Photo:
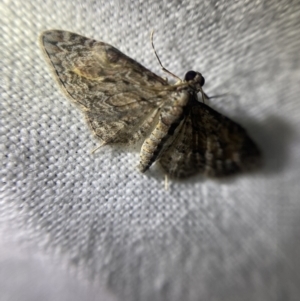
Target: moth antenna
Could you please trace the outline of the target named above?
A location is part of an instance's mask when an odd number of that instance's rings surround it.
[[[181,83],[182,81],[183,80],[165,68],[162,64],[158,56],[154,46],[153,40],[154,30],[152,30],[151,33],[150,37],[151,41],[152,48],[157,59],[162,69],[162,71],[163,71],[177,79],[180,80]]]

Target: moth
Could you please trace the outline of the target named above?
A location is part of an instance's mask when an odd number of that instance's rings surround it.
[[[184,178],[200,173],[210,177],[219,177],[231,175],[239,172],[251,170],[259,166],[261,162],[261,155],[259,149],[241,126],[217,112],[204,103],[206,96],[202,88],[205,82],[204,77],[199,72],[189,71],[185,74],[184,79],[172,84],[153,73],[109,44],[84,37],[74,33],[58,30],[50,30],[42,33],[40,37],[40,44],[49,65],[64,94],[78,105],[85,115],[87,122],[97,138],[101,140],[102,144],[131,144],[143,140],[140,152],[139,171],[146,172],[155,161],[160,165],[166,174],[172,178]],[[162,68],[171,75],[176,76],[163,67],[153,47],[156,56]],[[197,99],[200,93],[202,99]]]

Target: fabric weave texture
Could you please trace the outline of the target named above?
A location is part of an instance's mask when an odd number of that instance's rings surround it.
[[[1,112],[0,262],[0,300],[126,300],[130,301],[261,300],[297,300],[299,295],[300,267],[300,190],[299,186],[300,170],[300,58],[300,1],[294,1],[115,1],[50,1],[4,1],[0,5],[2,34],[1,53]],[[137,171],[139,153],[126,149],[106,146],[91,154],[97,143],[78,108],[62,95],[47,67],[38,44],[38,33],[48,29],[67,30],[111,44],[160,76],[165,77],[153,54],[149,37],[151,30],[155,29],[154,44],[164,66],[181,78],[189,69],[201,72],[206,80],[204,91],[209,95],[222,95],[211,99],[209,105],[244,126],[263,152],[265,164],[260,171],[220,181],[197,177],[184,181],[172,181],[168,190],[164,190],[164,175],[154,168],[144,175]]]

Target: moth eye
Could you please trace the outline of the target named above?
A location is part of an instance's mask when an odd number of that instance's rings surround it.
[[[193,71],[188,71],[185,76],[185,81],[190,81],[194,79],[198,75],[199,78],[197,80],[202,87],[205,83],[205,80],[201,73]]]
[[[185,81],[189,81],[194,79],[196,77],[197,73],[194,71],[188,71],[185,75]]]

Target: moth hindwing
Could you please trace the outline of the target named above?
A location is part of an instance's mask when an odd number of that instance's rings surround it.
[[[156,161],[160,164],[166,174],[175,178],[183,178],[199,173],[214,177],[226,176],[242,171],[250,170],[260,165],[261,159],[260,152],[255,144],[241,126],[199,101],[197,96],[198,92],[205,95],[202,89],[205,80],[199,72],[189,71],[181,82],[172,85],[162,78],[153,73],[109,44],[93,40],[74,33],[57,30],[50,30],[42,33],[40,37],[40,45],[57,81],[65,94],[80,107],[86,116],[87,122],[94,133],[104,144],[131,143],[144,139],[141,149],[139,169],[144,173]]]

